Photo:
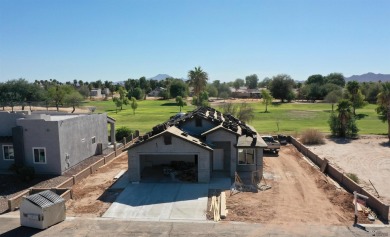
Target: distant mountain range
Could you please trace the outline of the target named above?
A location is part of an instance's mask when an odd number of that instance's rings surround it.
[[[171,78],[173,77],[167,74],[159,74],[153,77],[149,78],[146,79],[151,80],[151,79],[154,80],[158,80],[156,81],[165,80],[167,78]]]
[[[377,74],[370,72],[365,74],[359,75],[354,75],[350,77],[346,77],[345,80],[347,81],[351,81],[366,82],[376,82],[381,81],[383,82],[390,81],[390,74]]]

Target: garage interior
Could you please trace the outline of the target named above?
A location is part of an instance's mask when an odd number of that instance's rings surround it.
[[[168,154],[148,154],[146,155],[140,155],[141,182],[154,182],[152,183],[161,182],[181,182],[194,183],[198,182],[198,154],[174,154],[176,155]]]

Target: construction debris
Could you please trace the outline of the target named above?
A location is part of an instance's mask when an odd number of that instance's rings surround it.
[[[211,202],[209,211],[213,213],[213,220],[216,222],[220,221],[221,219],[225,219],[227,215],[226,202],[226,196],[225,192],[221,192],[216,190],[215,189],[213,195],[211,198]]]
[[[218,196],[216,196],[216,191],[212,197],[211,202],[210,211],[213,212],[213,219],[216,223],[217,222],[221,219],[220,212],[220,201],[221,203],[220,195]]]
[[[252,184],[244,184],[237,172],[235,174],[235,181],[231,187],[230,192],[230,196],[240,192],[258,192],[258,190],[263,191],[267,190],[271,188],[271,186],[267,184],[263,175],[261,177],[263,178],[259,178],[260,176],[258,171],[253,171],[252,174]],[[264,182],[262,185],[262,181]]]
[[[226,202],[226,196],[225,192],[221,192],[221,196],[220,194],[221,200],[220,215],[221,219],[225,219],[227,215]]]

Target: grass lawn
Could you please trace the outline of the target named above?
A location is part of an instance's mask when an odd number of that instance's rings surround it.
[[[255,109],[255,117],[250,123],[259,133],[264,134],[270,133],[271,134],[279,133],[292,134],[298,133],[308,128],[313,128],[318,129],[323,132],[329,133],[329,126],[327,122],[331,111],[331,105],[324,103],[288,103],[276,105],[272,105],[268,107],[269,113],[264,113],[265,106],[259,102],[252,104]],[[172,116],[179,112],[179,107],[175,104],[174,100],[167,101],[163,100],[154,100],[138,101],[138,107],[134,115],[130,105],[124,106],[122,111],[118,110],[116,114],[115,106],[111,99],[108,101],[89,101],[84,104],[86,106],[95,106],[98,112],[107,112],[108,115],[116,119],[117,123],[116,127],[126,126],[134,130],[138,129],[142,134],[151,130],[152,127],[167,120]],[[375,111],[376,105],[369,105],[356,111],[360,118],[357,123],[360,130],[359,134],[387,134],[387,123],[383,123],[379,120]],[[192,111],[195,107],[191,105],[183,107],[183,112]]]

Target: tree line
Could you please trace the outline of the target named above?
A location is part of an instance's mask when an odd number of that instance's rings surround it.
[[[38,103],[47,107],[55,106],[58,110],[60,106],[72,106],[74,110],[82,101],[90,96],[90,91],[95,88],[108,89],[109,93],[104,95],[106,99],[111,96],[118,109],[130,103],[134,113],[138,106],[137,100],[144,100],[149,92],[161,87],[160,96],[164,99],[175,98],[180,108],[185,105],[183,99],[191,95],[193,105],[208,105],[209,96],[225,99],[231,97],[233,91],[245,86],[249,89],[260,89],[262,98],[266,108],[264,112],[268,112],[268,107],[275,99],[279,99],[282,103],[297,100],[304,100],[313,102],[320,100],[331,103],[333,112],[335,103],[337,106],[336,112],[346,111],[356,117],[356,109],[361,108],[368,103],[378,103],[377,113],[384,121],[388,121],[390,135],[390,114],[389,83],[375,82],[367,82],[359,83],[355,81],[346,82],[342,73],[331,73],[325,76],[318,74],[311,75],[303,82],[296,81],[286,74],[279,74],[270,78],[266,77],[261,82],[256,74],[248,75],[243,80],[239,78],[230,82],[223,82],[216,80],[210,83],[208,75],[200,66],[188,71],[188,81],[176,78],[168,78],[159,81],[145,78],[133,79],[129,78],[121,84],[110,81],[101,81],[85,82],[81,80],[75,80],[62,83],[54,79],[46,80],[35,80],[32,84],[23,78],[10,80],[0,84],[0,106],[4,109],[5,105],[12,108],[17,105],[21,105],[23,110],[28,106]],[[343,119],[351,116],[341,115]],[[114,98],[113,93],[117,94]]]

